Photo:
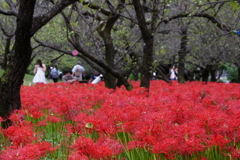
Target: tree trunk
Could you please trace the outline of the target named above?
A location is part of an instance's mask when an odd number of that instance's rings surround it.
[[[115,52],[113,41],[111,35],[111,33],[113,26],[118,19],[119,17],[119,15],[114,15],[110,16],[104,26],[102,22],[102,25],[101,23],[97,30],[99,34],[102,38],[104,42],[105,46],[105,51],[106,63],[114,68],[114,63],[116,51]],[[116,79],[111,73],[107,72],[106,73],[105,75],[104,73],[104,77],[105,85],[108,89],[109,88],[115,89],[116,87]]]
[[[108,72],[107,71],[105,75],[104,73],[104,77],[105,87],[112,89],[115,89],[116,87],[116,79],[113,75]]]
[[[184,75],[185,65],[184,67],[185,61],[185,57],[187,53],[187,43],[188,39],[187,34],[187,28],[183,28],[182,31],[182,36],[181,40],[180,49],[178,53],[179,57],[178,64],[178,81],[179,83],[183,83],[185,82]]]
[[[211,77],[211,82],[216,82],[217,80],[216,75],[216,71],[217,70],[213,69],[210,71]]]
[[[207,83],[208,81],[209,75],[209,71],[208,67],[204,68],[202,70],[202,81]]]
[[[156,9],[152,16],[151,24],[151,28],[149,29],[145,19],[144,10],[140,2],[140,0],[134,0],[132,1],[134,6],[138,23],[144,43],[143,52],[143,59],[141,67],[141,82],[140,86],[143,87],[145,87],[149,92],[150,82],[152,78],[152,73],[153,53],[154,49],[153,51],[154,38],[153,34],[156,22],[157,16],[157,8],[153,7]]]
[[[109,65],[103,61],[98,59],[91,55],[82,48],[78,42],[78,41],[71,44],[74,46],[75,50],[76,49],[83,55],[87,58],[94,62],[100,66],[104,69],[105,69],[105,71],[110,73],[120,81],[122,81],[121,83],[124,85],[127,90],[132,90],[133,88],[131,84],[131,83],[128,82],[122,74],[112,68],[113,67]]]
[[[111,37],[110,32],[108,33],[107,31],[107,33],[103,38],[105,43],[106,51],[105,56],[106,54],[106,63],[113,67],[114,67],[115,52],[113,42]],[[115,89],[116,87],[116,79],[111,73],[107,72],[106,73],[104,76],[105,86],[108,88]]]
[[[138,81],[139,78],[138,73],[139,72],[134,72],[132,73],[133,75],[134,81]]]
[[[240,84],[240,65],[238,68],[238,81]]]
[[[177,78],[178,76],[178,82],[180,83],[184,83],[185,82],[184,75],[184,70],[185,68],[184,63],[185,59],[185,55],[179,53],[179,57],[178,68],[178,73]]]
[[[20,92],[20,88],[22,84],[25,73],[29,64],[32,51],[30,41],[31,37],[30,32],[32,24],[33,14],[36,0],[20,0],[19,14],[17,20],[17,25],[15,41],[15,49],[10,61],[3,75],[0,80],[0,116],[7,121],[2,122],[2,128],[7,128],[12,122],[8,119],[12,112],[17,109],[21,109]]]
[[[28,66],[31,60],[32,51],[31,44],[31,38],[40,28],[46,24],[63,9],[71,4],[76,2],[76,0],[71,0],[59,1],[59,3],[56,3],[47,14],[35,17],[34,21],[33,17],[36,0],[19,0],[18,2],[19,6],[19,10],[17,14],[17,27],[15,33],[15,38],[14,53],[8,57],[8,62],[5,70],[0,80],[0,116],[5,120],[2,124],[2,128],[8,128],[11,124],[9,117],[14,110],[21,108],[20,89],[23,83],[23,79]]]
[[[152,69],[151,71],[153,60],[153,37],[149,37],[149,38],[144,39],[145,45],[143,51],[144,52],[142,64],[141,69],[142,73],[141,78],[141,82],[140,86],[142,87],[149,88],[150,86],[150,82],[152,78]]]

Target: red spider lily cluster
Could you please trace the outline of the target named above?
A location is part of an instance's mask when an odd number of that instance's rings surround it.
[[[240,158],[240,84],[233,83],[229,84],[219,83],[213,83],[203,84],[200,82],[195,82],[180,84],[175,82],[171,85],[161,81],[151,81],[150,92],[146,92],[144,88],[138,87],[140,82],[132,82],[134,89],[131,91],[127,91],[123,88],[119,88],[115,90],[105,88],[103,82],[98,85],[74,83],[75,84],[61,83],[41,84],[33,86],[22,86],[21,93],[22,109],[17,111],[11,117],[14,125],[8,128],[0,130],[1,142],[1,146],[0,159],[5,160],[36,160],[45,157],[59,159],[82,160],[99,159],[141,159],[142,154],[152,155],[156,159],[175,159],[180,156],[185,157],[198,157],[198,159],[209,159],[209,153],[214,152],[223,157],[230,157],[229,159]],[[133,151],[143,153],[136,158],[132,156]]]

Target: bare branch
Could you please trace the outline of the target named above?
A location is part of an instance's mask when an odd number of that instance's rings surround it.
[[[179,18],[190,17],[198,17],[205,18],[209,20],[219,28],[222,30],[230,32],[231,31],[233,30],[229,27],[225,25],[220,22],[214,17],[206,13],[197,13],[192,15],[189,13],[183,13],[181,14],[180,14],[167,18],[164,19],[159,22],[160,23],[167,23],[171,21]]]
[[[0,21],[0,29],[3,33],[5,36],[9,37],[13,37],[14,35],[14,33],[8,33],[3,27]]]
[[[60,12],[66,7],[69,5],[74,3],[78,1],[76,0],[62,0],[57,3],[55,4],[54,5],[51,10],[47,13],[43,15],[36,17],[34,17],[33,21],[33,25],[31,31],[31,35],[33,35],[43,26],[47,23],[55,16]]]
[[[91,3],[87,6],[90,8],[94,10],[98,10],[102,13],[107,16],[109,16],[113,13],[109,11],[102,8],[102,7],[95,5]]]
[[[0,9],[0,14],[6,15],[9,16],[13,16],[17,17],[18,13],[18,12],[13,2],[11,1],[13,0],[5,0],[9,6],[10,8],[10,10],[6,11],[8,10],[4,10]]]
[[[17,15],[18,13],[11,11],[7,11],[0,9],[0,14],[6,15],[9,16],[13,16],[17,17]]]
[[[5,0],[10,7],[10,10],[17,13],[17,10],[13,2],[11,1],[13,0]]]
[[[39,43],[40,46],[46,47],[59,52],[66,54],[71,55],[71,52],[70,51],[66,51],[59,48],[61,47],[57,46],[53,46],[45,44],[39,40],[34,37],[34,40],[38,43]]]
[[[119,59],[113,64],[115,65],[121,61],[125,55],[129,53],[131,50],[136,44],[137,43],[143,38],[141,37],[135,41],[132,45],[133,46],[130,46],[126,52],[121,55],[123,56],[119,57]]]

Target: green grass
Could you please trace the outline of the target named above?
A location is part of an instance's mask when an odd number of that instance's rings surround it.
[[[32,84],[32,82],[34,75],[25,74],[24,79],[24,85],[29,85],[31,82]]]

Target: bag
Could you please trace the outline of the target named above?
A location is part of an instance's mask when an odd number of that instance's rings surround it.
[[[52,71],[51,75],[53,79],[55,79],[59,77],[58,72],[59,71],[56,70]]]
[[[74,75],[77,77],[80,77],[81,73],[81,72],[80,68],[76,68],[75,73],[74,71]]]

